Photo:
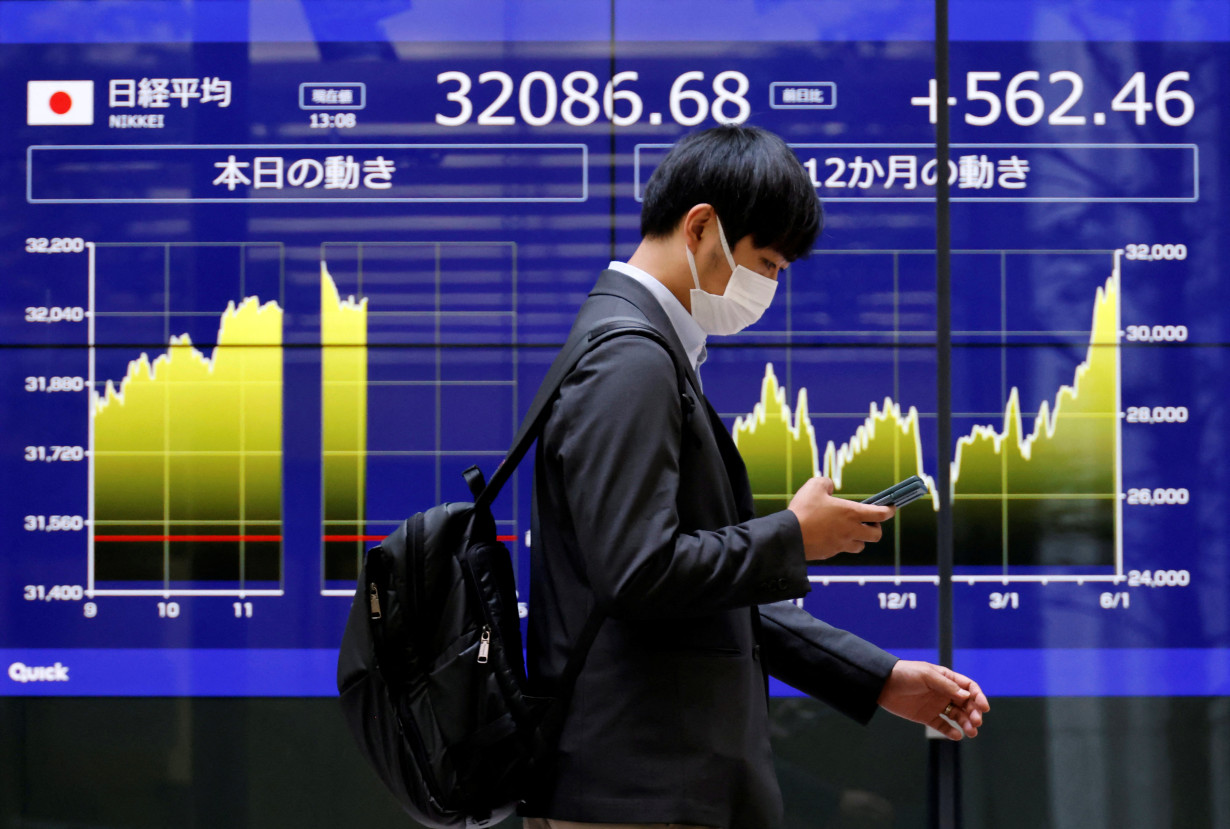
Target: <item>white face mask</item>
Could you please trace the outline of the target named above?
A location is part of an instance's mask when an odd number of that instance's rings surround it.
[[[735,263],[720,222],[715,215],[720,243],[726,258],[732,270],[732,275],[722,295],[714,295],[701,289],[694,254],[685,244],[686,255],[696,288],[690,290],[691,314],[705,332],[712,335],[727,335],[736,333],[759,320],[772,301],[778,282]]]

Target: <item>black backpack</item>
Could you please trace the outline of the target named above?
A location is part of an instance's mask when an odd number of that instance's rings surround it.
[[[490,827],[512,814],[534,774],[548,763],[574,684],[605,615],[598,609],[591,614],[561,676],[559,698],[528,695],[511,554],[498,539],[490,505],[545,424],[551,404],[565,378],[588,350],[617,335],[640,335],[658,342],[672,357],[686,414],[692,410],[682,370],[664,336],[641,320],[620,317],[602,320],[593,329],[573,336],[556,359],[538,391],[510,451],[488,485],[476,466],[463,472],[475,503],[445,503],[413,516],[366,555],[339,652],[338,684],[343,712],[361,750],[391,792],[414,819],[431,827]]]

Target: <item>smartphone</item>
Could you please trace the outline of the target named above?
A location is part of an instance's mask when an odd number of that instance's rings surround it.
[[[883,491],[864,500],[863,503],[874,505],[901,507],[928,494],[926,483],[919,476],[915,475]]]

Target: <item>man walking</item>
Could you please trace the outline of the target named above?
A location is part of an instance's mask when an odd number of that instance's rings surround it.
[[[773,299],[779,271],[810,251],[821,228],[821,209],[808,173],[781,139],[755,127],[725,126],[687,136],[676,144],[645,186],[640,245],[627,263],[611,262],[577,316],[574,333],[613,316],[644,320],[666,339],[674,356],[646,337],[618,336],[589,351],[564,383],[537,446],[528,651],[531,682],[543,693],[556,693],[564,665],[588,624],[598,631],[567,708],[555,760],[520,809],[528,829],[657,825],[763,829],[779,824],[783,810],[768,738],[767,674],[772,674],[862,723],[879,708],[938,729],[951,739],[975,735],[989,706],[976,682],[940,666],[898,660],[870,643],[819,621],[791,601],[808,593],[807,562],[858,551],[877,539],[894,510],[834,498],[831,480],[813,477],[781,512],[756,518],[745,468],[724,425],[703,395],[699,374],[710,335],[730,335],[755,322]],[[681,396],[675,365],[684,367],[686,392]]]

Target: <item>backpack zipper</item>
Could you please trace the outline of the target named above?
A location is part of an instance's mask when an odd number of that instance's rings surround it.
[[[478,664],[486,664],[488,661],[488,657],[491,638],[491,629],[490,625],[483,625],[477,659]]]
[[[368,593],[370,609],[370,620],[378,620],[382,618],[382,613],[379,600],[378,588],[376,582],[370,582],[368,589]]]

